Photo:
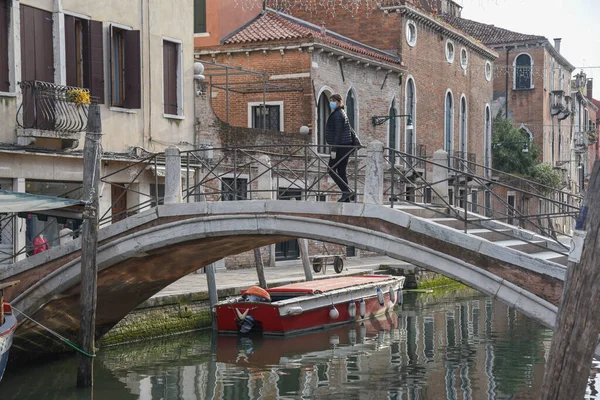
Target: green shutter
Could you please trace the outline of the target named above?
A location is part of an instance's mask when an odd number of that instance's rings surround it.
[[[206,0],[194,0],[194,33],[202,33],[206,32]]]

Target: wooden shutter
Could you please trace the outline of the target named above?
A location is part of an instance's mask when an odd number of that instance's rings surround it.
[[[141,59],[140,54],[140,30],[123,30],[124,37],[125,77],[125,97],[123,107],[131,109],[137,109],[141,108],[141,67],[140,63]]]
[[[164,104],[164,114],[176,115],[178,114],[177,93],[177,86],[178,52],[178,46],[176,43],[168,41],[163,41],[163,70],[164,92],[163,100]]]
[[[8,60],[8,34],[9,12],[7,0],[0,0],[0,91],[8,92],[10,88]]]
[[[20,9],[21,53],[21,67],[22,81],[32,81],[36,79],[35,66],[35,42],[34,29],[26,29],[26,26],[31,27],[34,23],[33,16],[34,8],[21,4]]]
[[[34,21],[35,25],[35,45],[36,53],[40,53],[35,55],[36,61],[36,79],[42,81],[54,83],[54,67],[53,44],[53,20],[52,13],[38,9],[34,9],[35,11]],[[26,28],[31,30],[31,25]]]
[[[103,49],[103,26],[101,21],[89,21],[89,47],[90,57],[89,70],[90,88],[91,95],[98,98],[100,104],[104,104],[105,100],[104,60]]]
[[[77,48],[75,28],[75,17],[68,15],[64,15],[65,29],[65,42],[66,74],[66,78],[67,86],[78,86],[77,77]]]

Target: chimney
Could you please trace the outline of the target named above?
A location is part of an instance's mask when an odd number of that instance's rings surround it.
[[[557,52],[560,54],[560,47],[562,38],[554,38],[554,46]]]
[[[588,79],[586,84],[587,90],[587,98],[590,100],[592,100],[593,96],[593,79],[591,78],[589,79]]]

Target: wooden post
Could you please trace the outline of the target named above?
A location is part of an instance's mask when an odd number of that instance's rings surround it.
[[[89,354],[95,354],[95,323],[97,296],[97,267],[96,263],[97,247],[98,214],[99,200],[98,196],[101,155],[101,124],[100,109],[97,104],[90,104],[88,114],[88,122],[84,148],[83,198],[86,202],[83,218],[81,265],[80,324],[79,340],[81,349]],[[77,352],[78,363],[77,382],[77,387],[89,387],[93,385],[93,358]]]
[[[600,229],[600,161],[596,161],[594,165],[581,212],[575,229],[586,232],[580,262],[569,261],[566,274],[561,304],[559,306],[555,331],[553,336],[540,398],[546,400],[583,399],[595,349],[598,343],[598,335],[600,331],[600,314],[596,308],[600,301],[600,269],[596,260],[600,251],[600,241],[598,237]],[[572,245],[570,257],[575,253]]]
[[[261,250],[260,248],[256,248],[255,250],[254,248],[254,254],[257,273],[259,281],[259,286],[264,289],[267,289],[267,284],[264,271],[264,265],[262,259]]]
[[[216,329],[217,325],[216,324],[216,320],[213,309],[218,301],[218,293],[216,285],[215,263],[211,263],[205,267],[209,297],[210,312],[213,329]]]
[[[312,270],[310,264],[308,252],[308,239],[298,239],[299,249],[300,254],[305,274],[306,281],[312,281],[313,279]]]

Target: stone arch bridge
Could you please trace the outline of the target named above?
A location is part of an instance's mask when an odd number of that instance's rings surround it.
[[[376,252],[413,263],[457,280],[503,301],[548,326],[553,326],[565,275],[566,257],[558,252],[549,257],[547,252],[527,254],[531,244],[516,239],[506,241],[506,231],[499,235],[498,230],[475,229],[465,233],[449,218],[433,218],[436,212],[414,206],[391,207],[377,204],[311,202],[307,201],[253,200],[245,201],[188,203],[162,205],[101,229],[98,238],[98,299],[96,335],[100,337],[139,304],[179,278],[227,256],[296,237],[332,242]],[[66,244],[28,258],[0,273],[0,281],[19,279],[22,283],[6,292],[7,298],[18,309],[68,338],[76,339],[79,327],[79,293],[81,250],[80,238]],[[33,344],[40,343],[41,328],[23,320],[16,336]],[[551,250],[552,242],[539,241]]]

